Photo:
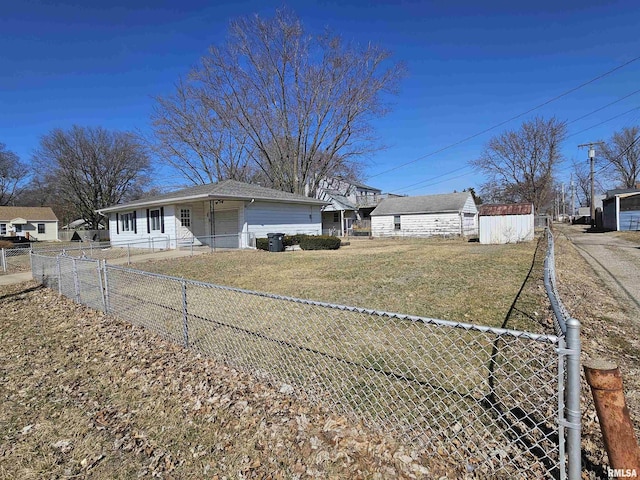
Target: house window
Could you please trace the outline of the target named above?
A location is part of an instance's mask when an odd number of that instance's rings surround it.
[[[124,213],[126,214],[121,214],[120,218],[121,224],[121,229],[123,232],[132,231],[134,230],[134,214],[132,213]]]
[[[184,227],[191,227],[191,220],[190,209],[180,209],[180,217],[181,225]]]
[[[16,233],[22,233],[23,229],[22,230],[22,226],[21,224],[17,224],[16,226],[15,224],[15,229]]]
[[[0,225],[0,235],[1,235],[5,236],[7,232],[7,224],[3,223],[1,224]]]
[[[394,215],[394,230],[401,230],[401,224],[400,215]]]
[[[38,223],[37,226],[37,230],[38,234],[44,234],[45,232],[45,224],[43,223]]]
[[[339,213],[340,212],[334,212],[333,217],[333,222],[336,223],[340,222]]]
[[[150,210],[150,229],[153,231],[160,231],[161,229],[161,222],[160,211],[161,210],[158,209],[154,210]]]

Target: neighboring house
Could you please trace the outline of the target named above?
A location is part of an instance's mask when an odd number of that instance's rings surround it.
[[[324,234],[333,234],[343,236],[350,233],[353,226],[369,227],[370,221],[370,214],[383,198],[382,190],[356,182],[350,181],[340,178],[328,178],[321,181],[317,190],[316,197],[329,203],[322,209],[322,228]]]
[[[24,207],[0,206],[0,236],[13,236],[24,237],[31,240],[44,241],[58,241],[58,220],[51,207]]]
[[[533,204],[527,203],[522,203],[518,204],[488,204],[479,206],[479,241],[483,244],[499,244],[523,242],[533,240],[535,227],[534,208]]]
[[[212,237],[216,236],[214,246],[226,248],[245,248],[253,246],[253,238],[266,237],[268,233],[299,234],[321,234],[321,208],[327,203],[319,200],[232,180],[226,180],[213,184],[199,185],[174,192],[99,209],[99,213],[108,217],[110,238],[114,245],[141,241],[140,247],[150,246],[174,248],[181,244],[212,245]]]
[[[78,219],[73,221],[66,225],[62,225],[62,230],[91,230],[91,223],[84,219]],[[106,229],[105,225],[99,224],[97,229]]]
[[[633,189],[619,189],[607,191],[607,195],[603,203],[603,227],[610,230],[640,230],[640,187]]]
[[[371,229],[373,237],[398,236],[420,237],[457,235],[466,236],[477,235],[477,208],[470,192],[466,192],[456,193],[408,197],[397,197],[384,199],[371,213]]]

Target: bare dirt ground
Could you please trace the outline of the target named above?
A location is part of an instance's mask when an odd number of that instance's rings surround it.
[[[0,479],[135,478],[287,479],[292,478],[461,478],[460,468],[415,451],[361,425],[278,389],[255,381],[254,377],[225,367],[162,340],[140,329],[83,307],[31,283],[0,288],[0,302],[4,313],[0,326]]]

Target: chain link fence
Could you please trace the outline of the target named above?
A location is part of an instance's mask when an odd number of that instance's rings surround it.
[[[162,237],[151,237],[143,240],[132,242],[64,242],[60,244],[29,244],[22,247],[0,249],[0,273],[8,274],[29,271],[30,265],[29,255],[33,252],[41,255],[52,256],[63,254],[76,257],[97,259],[101,260],[126,259],[128,264],[133,256],[152,253],[169,249],[169,236]]]
[[[477,478],[579,478],[580,464],[572,466],[573,457],[565,455],[566,433],[574,421],[566,415],[567,354],[576,354],[568,349],[561,328],[556,335],[544,335],[310,301],[191,281],[107,264],[97,260],[31,255],[34,279],[81,303],[124,319],[274,384],[286,392],[303,391],[306,396],[414,444],[428,454],[455,458],[465,471]],[[577,467],[578,477],[571,475]]]

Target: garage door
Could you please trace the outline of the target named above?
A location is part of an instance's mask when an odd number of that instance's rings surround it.
[[[224,210],[222,211],[215,211],[215,248],[239,248],[238,210]]]

